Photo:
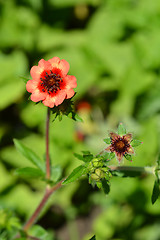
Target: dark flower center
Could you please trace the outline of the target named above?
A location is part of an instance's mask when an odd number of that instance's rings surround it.
[[[40,82],[41,88],[43,92],[47,91],[49,95],[50,94],[54,92],[55,93],[59,90],[61,90],[60,86],[63,81],[63,80],[60,75],[60,74],[53,73],[50,69],[50,73],[46,72],[45,71],[45,75],[39,79],[42,81]]]
[[[119,140],[120,141],[115,142],[115,147],[119,149],[123,149],[125,147],[125,143],[123,141]]]
[[[113,138],[112,141],[112,147],[113,151],[118,152],[116,153],[126,154],[124,153],[128,152],[128,147],[129,149],[130,145],[127,140],[122,137],[123,138],[119,138],[115,140]]]

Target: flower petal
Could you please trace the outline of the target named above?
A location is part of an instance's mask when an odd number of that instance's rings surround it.
[[[66,60],[62,59],[60,62],[59,67],[62,71],[63,73],[63,75],[67,75],[68,71],[69,71],[70,65],[69,64]]]
[[[109,145],[105,150],[105,151],[110,152],[112,152],[112,145]]]
[[[134,154],[134,150],[132,146],[130,146],[127,152],[129,154]]]
[[[110,135],[111,139],[115,140],[116,139],[120,138],[120,135],[116,134],[118,133],[110,132]]]
[[[59,68],[60,60],[60,58],[58,57],[53,57],[53,58],[48,60],[48,61],[51,65],[51,69],[55,68]]]
[[[30,71],[30,73],[33,79],[35,80],[39,80],[41,73],[45,70],[50,70],[51,68],[51,64],[47,61],[46,61],[43,59],[41,59],[38,64],[38,66],[33,66]]]
[[[41,72],[44,70],[42,69],[41,68],[37,66],[33,66],[30,71],[31,77],[35,80],[39,80]]]
[[[55,97],[52,97],[48,95],[47,96],[45,100],[43,100],[43,104],[48,107],[53,108],[55,105]]]
[[[52,108],[55,106],[57,106],[61,104],[64,100],[66,96],[66,95],[65,91],[59,91],[59,93],[58,93],[54,96],[47,95],[46,99],[43,101],[43,103],[44,105],[49,107]]]
[[[32,93],[31,96],[31,100],[35,102],[42,101],[43,101],[43,104],[47,106],[52,108],[52,107],[60,105],[64,100],[66,98],[71,98],[75,93],[73,89],[77,86],[76,79],[74,76],[67,75],[69,68],[70,67],[68,62],[63,59],[61,60],[57,57],[53,57],[53,58],[46,61],[42,59],[38,62],[38,66],[34,66],[32,67],[30,72],[32,77],[32,79],[27,82],[26,87],[27,91]],[[48,84],[48,80],[53,77],[50,75],[50,71],[53,75],[54,78],[55,76],[55,81],[59,81],[58,78],[62,78],[62,80],[59,84],[59,87],[56,88],[58,92],[54,92],[50,91],[51,88],[57,86],[52,86],[50,82]],[[45,84],[45,89],[41,88]],[[47,81],[44,83],[45,79]],[[55,82],[56,85],[58,83],[56,82]],[[54,85],[54,81],[53,84]]]
[[[31,95],[31,100],[34,102],[38,102],[45,99],[46,97],[46,93],[44,93],[40,92],[37,88],[36,91],[34,91]]]
[[[121,162],[123,158],[123,154],[119,153],[115,153],[117,159],[119,163]]]
[[[124,139],[130,143],[132,139],[132,134],[129,133],[129,134],[124,135],[123,138]]]
[[[37,88],[37,81],[29,80],[26,85],[26,90],[31,93]]]
[[[66,93],[67,95],[66,94],[66,99],[68,99],[72,97],[75,93],[76,92],[72,89],[68,89]]]
[[[64,100],[66,97],[66,92],[64,91],[58,91],[60,92],[56,95],[55,102],[56,107],[57,106],[61,104]]]
[[[60,62],[60,58],[58,57],[53,57],[53,58],[48,60],[48,61],[51,65],[53,67],[57,67],[58,66]]]
[[[58,68],[60,69],[63,76],[67,75],[68,72],[70,67],[68,62],[63,59],[61,60],[57,57],[55,57],[47,61],[52,65],[52,68]]]
[[[44,70],[45,69],[46,70],[51,69],[51,65],[49,61],[44,61],[46,60],[42,59],[38,62],[38,67],[39,67]]]
[[[69,86],[71,88],[76,88],[77,86],[77,81],[76,77],[71,75],[67,75],[64,79],[64,80],[66,83],[66,87]]]

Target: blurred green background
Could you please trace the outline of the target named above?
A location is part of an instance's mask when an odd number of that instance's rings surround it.
[[[17,138],[37,153],[42,159],[45,152],[45,145],[44,140],[46,107],[41,104],[36,105],[28,100],[29,95],[25,89],[25,84],[20,77],[30,78],[29,71],[32,65],[36,65],[41,58],[47,60],[55,56],[66,59],[70,64],[69,74],[76,76],[78,85],[76,89],[75,104],[79,115],[84,119],[84,123],[76,123],[65,117],[62,122],[55,121],[51,126],[50,139],[50,152],[53,164],[62,166],[65,176],[81,163],[73,157],[74,152],[80,153],[81,150],[89,150],[96,154],[105,147],[103,140],[108,134],[110,130],[115,130],[119,122],[123,122],[128,130],[136,138],[144,142],[137,150],[132,163],[125,161],[124,165],[137,166],[153,166],[156,161],[160,139],[160,4],[160,0],[20,0],[0,0],[0,155],[0,201],[1,227],[3,224],[2,209],[9,209],[24,223],[31,214],[41,199],[44,187],[44,183],[36,179],[32,180],[18,177],[14,174],[14,169],[32,165],[14,149],[12,138]],[[108,196],[89,185],[86,177],[55,192],[38,222],[42,226],[55,235],[49,239],[64,240],[87,240],[96,234],[98,240],[114,239],[147,240],[160,240],[160,203],[159,199],[153,206],[151,202],[151,197],[154,180],[153,176],[139,178],[119,178],[113,177],[111,181],[111,191]],[[114,160],[112,164],[118,164]]]

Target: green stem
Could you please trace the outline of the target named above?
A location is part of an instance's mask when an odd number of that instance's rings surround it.
[[[27,231],[34,223],[36,221],[44,206],[51,195],[53,193],[58,189],[61,187],[62,187],[62,182],[66,179],[62,179],[61,181],[56,184],[56,185],[51,188],[46,187],[46,191],[41,201],[33,214],[24,226],[23,229],[25,231]],[[113,171],[127,171],[136,172],[140,174],[138,175],[149,174],[153,174],[154,172],[155,167],[144,167],[120,166],[107,166]]]
[[[125,171],[136,172],[140,174],[154,174],[155,167],[154,166],[150,167],[143,167],[127,166],[107,166],[113,171]]]
[[[50,180],[48,179],[50,179],[50,173],[51,175],[50,170],[51,172],[50,168],[50,164],[49,149],[49,127],[50,113],[50,108],[48,108],[47,112],[46,127],[46,179]]]

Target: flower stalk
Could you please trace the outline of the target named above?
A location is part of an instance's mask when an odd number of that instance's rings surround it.
[[[34,102],[39,102],[41,101],[44,105],[48,107],[47,111],[46,126],[46,157],[46,179],[49,183],[51,176],[51,165],[49,151],[49,134],[50,112],[50,108],[56,107],[60,105],[65,99],[69,99],[73,97],[75,93],[73,89],[77,86],[77,84],[75,76],[69,75],[68,76],[68,72],[70,67],[68,62],[63,59],[61,61],[58,57],[54,57],[46,62],[43,58],[39,61],[38,66],[33,66],[30,71],[32,79],[27,82],[26,87],[27,91],[31,93],[30,99]],[[41,201],[36,209],[32,215],[26,223],[23,228],[26,233],[30,227],[34,224],[51,194],[61,187],[64,180],[63,178],[62,180],[52,187],[48,183],[43,197]],[[37,239],[33,237],[29,238]]]
[[[54,186],[53,187],[47,186],[45,192],[45,193],[41,201],[36,209],[33,214],[24,226],[23,229],[25,231],[27,231],[34,223],[37,219],[42,210],[48,199],[51,195],[54,192],[62,186],[62,182],[65,180],[63,179]],[[46,127],[46,179],[48,180],[50,179],[51,171],[50,163],[49,148],[49,130],[50,114],[50,110],[49,106],[47,110]]]

